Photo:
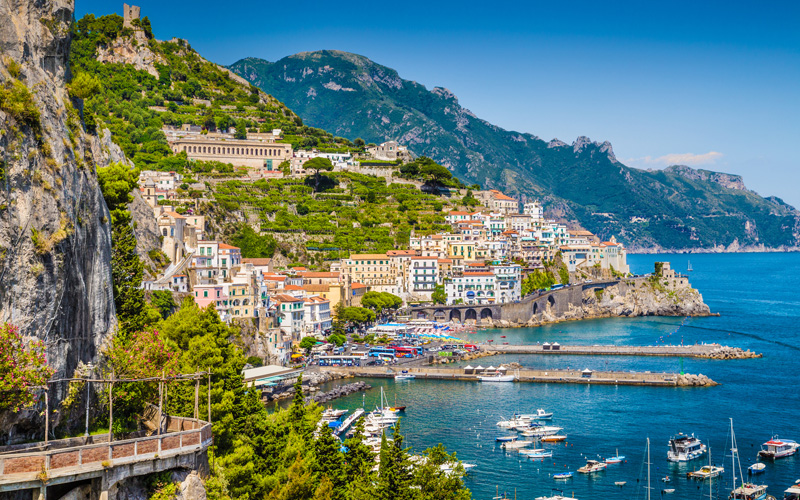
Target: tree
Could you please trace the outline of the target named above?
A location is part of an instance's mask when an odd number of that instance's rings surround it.
[[[331,495],[326,498],[335,499],[343,498],[345,483],[345,474],[343,458],[340,451],[341,443],[338,439],[334,437],[330,428],[328,425],[324,425],[319,429],[317,438],[314,442],[315,462],[314,473],[316,481],[320,486],[326,478],[331,484],[330,489]]]
[[[412,477],[410,472],[412,468],[406,452],[403,448],[403,437],[400,431],[400,421],[394,425],[392,444],[387,443],[385,433],[382,437],[377,492],[377,498],[384,500],[410,500],[413,496],[410,488]]]
[[[370,323],[375,321],[376,315],[374,311],[363,307],[356,307],[353,306],[349,307],[344,307],[338,317],[339,320],[345,323],[349,323],[355,325],[361,325]]]
[[[345,336],[339,333],[332,333],[328,338],[329,341],[334,344],[338,346],[342,346],[346,341],[347,340]]]
[[[249,258],[270,258],[274,256],[277,248],[277,241],[270,235],[260,235],[247,224],[242,224],[233,236],[231,240],[234,245],[240,248],[242,257]]]
[[[132,190],[138,185],[138,171],[129,167],[122,163],[113,163],[107,167],[97,168],[98,181],[104,198],[112,216],[112,221],[117,217],[124,216],[127,211],[127,205],[133,201]]]
[[[81,72],[74,76],[72,80],[68,85],[68,89],[69,93],[72,97],[84,100],[96,95],[102,91],[102,86],[99,79],[87,72]]]
[[[312,348],[316,345],[317,341],[316,337],[310,336],[302,337],[299,347],[306,351],[306,356],[310,355]]]
[[[447,300],[447,295],[445,291],[445,287],[442,285],[436,285],[433,292],[431,297],[432,301],[436,304],[446,304]]]
[[[17,327],[6,322],[0,328],[0,412],[9,410],[15,413],[37,401],[33,391],[46,383],[53,373],[53,369],[48,366],[44,352],[44,343],[40,341],[34,341],[27,347]]]
[[[241,119],[236,122],[236,128],[234,136],[237,139],[247,139],[247,122],[243,119]]]
[[[365,145],[365,141],[361,138],[356,138],[353,142],[355,147],[360,149],[364,149]]]
[[[315,192],[318,191],[319,184],[320,180],[320,171],[332,171],[334,167],[329,158],[321,157],[316,157],[309,160],[304,163],[304,169],[314,171],[314,178]]]

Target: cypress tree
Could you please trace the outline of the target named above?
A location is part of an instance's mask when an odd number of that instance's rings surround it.
[[[345,478],[343,458],[340,450],[341,446],[341,442],[332,434],[331,430],[326,424],[319,431],[319,435],[314,443],[314,447],[316,462],[314,467],[315,479],[321,488],[323,483],[327,478],[331,485],[331,499],[340,499],[344,497]]]

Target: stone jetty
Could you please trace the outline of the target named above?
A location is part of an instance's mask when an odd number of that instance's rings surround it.
[[[321,393],[311,397],[306,398],[307,402],[314,401],[320,403],[325,403],[334,399],[354,393],[368,390],[372,388],[370,385],[362,381],[352,383],[339,386],[329,391]]]
[[[764,355],[760,353],[756,353],[749,350],[744,350],[738,347],[718,346],[718,347],[706,353],[697,356],[702,358],[726,360],[729,359],[741,359],[760,358]]]
[[[724,346],[714,343],[712,344],[673,345],[638,346],[616,345],[584,345],[562,344],[557,348],[551,344],[543,345],[498,345],[484,346],[497,354],[532,354],[555,355],[607,355],[640,356],[689,357],[713,359],[736,359],[759,358],[761,354],[735,347]]]

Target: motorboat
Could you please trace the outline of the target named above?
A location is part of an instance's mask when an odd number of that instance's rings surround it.
[[[779,439],[776,435],[772,439],[762,444],[762,448],[758,453],[759,457],[766,460],[773,460],[790,456],[795,454],[800,446],[796,441],[787,439]]]
[[[676,492],[674,488],[668,488],[670,489],[666,489],[662,490],[664,493],[669,494]]]
[[[444,474],[448,475],[452,475],[456,474],[458,462],[449,462],[440,465],[440,469]],[[465,463],[461,463],[462,468],[464,469],[464,473],[466,473],[473,468],[477,466],[476,464]]]
[[[705,454],[708,447],[693,435],[686,435],[681,433],[672,437],[669,441],[669,447],[667,459],[672,462],[684,462],[696,459]]]
[[[488,373],[484,372],[484,375],[478,375],[477,378],[482,382],[513,382],[515,378],[514,374],[508,375],[501,372],[492,372]]]
[[[544,437],[554,435],[563,430],[563,427],[553,426],[541,426],[537,427],[534,427],[524,431],[521,434],[526,437]]]
[[[580,473],[589,474],[603,471],[607,468],[608,464],[601,462],[597,460],[587,460],[586,465],[576,470]]]
[[[321,416],[323,420],[332,421],[336,420],[348,412],[348,410],[336,410],[332,408],[328,408],[323,411]]]
[[[394,378],[397,381],[404,380],[408,380],[415,379],[415,375],[408,372],[407,370],[403,370],[402,372],[395,375]]]
[[[699,470],[693,471],[687,473],[687,478],[699,479],[702,480],[715,478],[719,476],[724,472],[724,468],[720,466],[710,465],[704,465]]]
[[[534,500],[578,500],[573,497],[568,497],[561,495],[554,495],[552,496],[546,497],[544,496],[540,497],[536,497],[536,499]]]
[[[775,500],[774,497],[767,494],[767,485],[758,485],[747,483],[745,483],[734,489],[731,493],[729,497],[730,500]]]
[[[562,473],[557,473],[552,475],[553,479],[558,480],[565,480],[573,478],[574,472],[564,472]]]
[[[704,465],[699,470],[693,471],[687,473],[687,478],[700,479],[700,480],[711,479],[715,478],[719,476],[724,472],[724,468],[720,466],[716,466],[712,464],[711,457],[711,452],[709,448],[709,460],[708,465]]]
[[[532,459],[549,458],[553,456],[553,452],[550,450],[540,449],[526,450],[522,449],[524,450],[520,450],[520,454],[524,455]]]
[[[549,435],[541,438],[542,443],[543,442],[559,442],[564,441],[568,438],[567,437],[566,435]]]
[[[783,500],[800,500],[800,480],[794,482],[796,483],[785,491]]]
[[[758,462],[753,464],[748,467],[748,473],[752,475],[757,475],[762,473],[765,472],[766,466],[766,464]]]
[[[662,478],[661,479],[662,482],[667,483],[671,482],[671,477],[668,475]]]
[[[607,464],[617,464],[622,462],[625,461],[626,457],[618,454],[618,448],[616,451],[616,455],[611,457],[606,458],[604,461]]]
[[[496,438],[497,443],[498,442],[509,442],[517,440],[519,438],[516,436],[501,436]]]
[[[533,444],[533,441],[519,440],[512,440],[514,441],[509,441],[501,443],[501,447],[507,450],[515,450],[519,449],[524,448]]]
[[[613,483],[616,484],[614,485],[621,487],[626,485],[628,483],[625,481],[617,481]]]
[[[530,414],[523,414],[518,417],[529,420],[550,420],[553,416],[553,412],[547,412],[543,409],[536,409],[536,413]]]

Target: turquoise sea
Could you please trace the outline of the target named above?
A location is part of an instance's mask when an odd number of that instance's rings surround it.
[[[718,317],[691,319],[674,334],[682,319],[657,317],[570,322],[545,327],[482,331],[469,339],[516,343],[547,342],[605,344],[632,344],[716,342],[764,353],[761,359],[726,361],[662,358],[512,355],[487,359],[485,364],[512,360],[533,367],[639,370],[702,373],[723,385],[710,388],[658,388],[540,384],[489,384],[418,380],[396,383],[392,380],[369,379],[374,388],[384,385],[390,401],[409,406],[401,426],[407,442],[416,452],[442,442],[463,461],[478,464],[465,481],[476,499],[492,499],[497,491],[522,500],[553,494],[554,488],[582,500],[645,498],[643,465],[646,437],[651,439],[653,498],[696,499],[709,498],[709,484],[686,479],[685,473],[707,463],[707,456],[684,465],[666,462],[667,440],[676,432],[693,433],[711,446],[713,463],[725,465],[725,477],[711,482],[711,498],[727,498],[731,488],[731,474],[729,418],[733,418],[743,469],[755,462],[759,445],[775,435],[800,441],[800,298],[794,281],[800,274],[800,253],[783,254],[661,255],[636,255],[628,257],[633,273],[650,272],[656,260],[670,261],[676,270],[685,271],[689,258],[694,269],[689,279]],[[544,445],[554,450],[554,458],[536,462],[498,448],[495,437],[506,434],[494,424],[515,412],[532,412],[539,407],[555,413],[553,423],[565,428],[567,443]],[[800,454],[767,465],[767,472],[755,478],[759,484],[769,484],[769,493],[781,500],[784,490],[800,478]],[[552,473],[577,470],[589,458],[613,456],[617,449],[628,461],[589,477],[578,474],[567,482],[550,479]],[[378,390],[350,395],[333,403],[338,408],[373,406],[378,403]],[[659,480],[667,474],[673,478],[668,485]],[[614,481],[628,481],[624,487],[615,486]],[[665,488],[675,488],[674,494],[663,493]]]

